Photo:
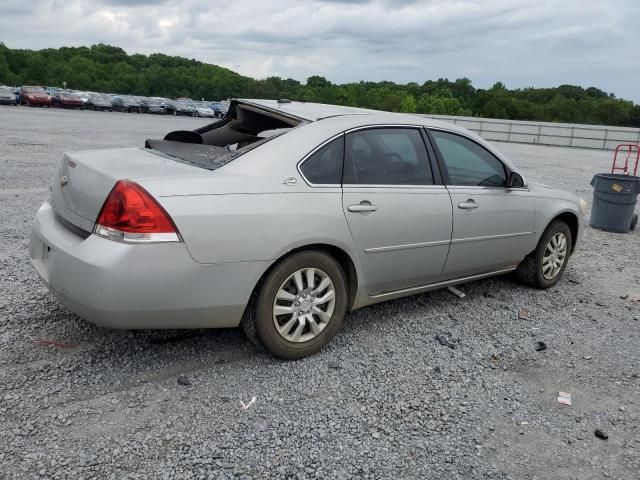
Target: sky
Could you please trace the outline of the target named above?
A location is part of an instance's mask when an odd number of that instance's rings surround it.
[[[0,41],[9,47],[36,49],[104,43],[121,47],[129,53],[160,53],[183,56],[219,65],[255,78],[277,76],[305,81],[310,75],[321,75],[335,83],[388,80],[400,83],[423,82],[431,79],[468,77],[477,88],[488,88],[499,80],[509,88],[548,87],[566,84],[593,86],[640,104],[640,0],[234,0],[0,0]]]

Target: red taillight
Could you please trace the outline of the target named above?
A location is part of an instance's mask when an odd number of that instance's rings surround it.
[[[136,183],[126,180],[120,180],[115,185],[108,196],[97,218],[94,233],[115,240],[136,242],[181,241],[176,227],[168,214],[149,193]]]

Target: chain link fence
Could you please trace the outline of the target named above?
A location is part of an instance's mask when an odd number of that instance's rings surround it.
[[[541,122],[490,119],[471,117],[463,117],[439,115],[421,115],[426,117],[450,122],[469,129],[489,141],[498,141],[568,147],[610,150],[614,150],[616,146],[622,143],[640,144],[640,129],[633,128]]]

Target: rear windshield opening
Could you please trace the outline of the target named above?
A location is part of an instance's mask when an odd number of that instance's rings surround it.
[[[200,134],[203,144],[218,146],[228,146],[232,150],[244,147],[250,144],[283,132],[299,125],[300,121],[285,116],[248,105],[236,104],[225,118],[221,121],[194,131]]]
[[[193,131],[177,131],[169,133],[163,140],[147,140],[145,147],[172,157],[178,160],[210,170],[214,170],[274,137],[280,135],[301,124],[301,120],[296,119],[251,105],[233,103],[227,115],[219,121]]]

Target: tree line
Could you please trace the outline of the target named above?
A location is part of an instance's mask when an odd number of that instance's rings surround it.
[[[205,98],[213,100],[236,97],[253,98],[276,98],[344,105],[397,112],[471,116],[507,119],[640,127],[640,106],[594,87],[585,88],[571,85],[563,85],[553,88],[535,88],[509,89],[499,82],[489,89],[476,89],[468,78],[429,80],[421,84],[414,82],[402,84],[387,81],[335,84],[321,76],[315,75],[308,78],[305,83],[289,78],[271,77],[259,80],[240,75],[225,68],[186,58],[161,54],[142,55],[138,54],[129,55],[121,48],[103,44],[86,47],[67,47],[38,50],[11,49],[0,42],[0,84],[62,86],[64,81],[72,89],[148,96]]]

